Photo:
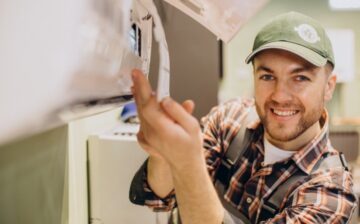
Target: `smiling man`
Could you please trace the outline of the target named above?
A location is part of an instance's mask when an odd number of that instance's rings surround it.
[[[291,12],[276,17],[258,33],[254,42],[253,51],[245,61],[252,64],[254,73],[255,100],[244,99],[230,101],[215,108],[202,120],[201,127],[191,115],[194,105],[191,100],[179,105],[169,97],[158,104],[148,82],[139,70],[133,72],[134,86],[133,90],[141,122],[141,127],[138,137],[139,142],[149,154],[149,158],[137,173],[131,186],[130,199],[137,204],[147,205],[157,210],[173,210],[172,222],[195,223],[347,223],[356,206],[356,199],[352,190],[352,178],[344,159],[331,145],[328,135],[329,118],[324,104],[331,99],[336,83],[336,77],[332,72],[335,65],[331,44],[324,30],[318,22],[302,14]],[[235,160],[230,159],[231,154],[235,154]]]
[[[287,51],[276,49],[269,49],[265,51],[260,52],[254,60],[254,68],[256,109],[261,121],[265,128],[265,139],[284,150],[291,151],[295,151],[311,140],[315,136],[321,132],[321,126],[319,121],[324,110],[324,102],[330,100],[336,83],[336,76],[331,75],[332,66],[330,63],[322,67],[315,66],[298,56]]]

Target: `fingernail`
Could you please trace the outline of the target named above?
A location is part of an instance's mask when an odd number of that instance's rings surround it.
[[[137,71],[136,70],[132,70],[132,71],[131,75],[133,80],[136,80],[137,76]]]

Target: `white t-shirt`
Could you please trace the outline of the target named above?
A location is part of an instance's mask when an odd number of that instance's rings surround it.
[[[265,153],[264,158],[264,165],[273,164],[276,162],[284,160],[292,156],[295,152],[296,151],[287,151],[279,148],[273,145],[265,138],[264,139],[264,149]]]

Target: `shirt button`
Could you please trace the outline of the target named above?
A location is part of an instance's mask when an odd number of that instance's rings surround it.
[[[252,199],[249,197],[247,197],[246,201],[248,204],[252,203]]]

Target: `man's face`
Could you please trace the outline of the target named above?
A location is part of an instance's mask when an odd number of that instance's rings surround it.
[[[335,86],[336,78],[325,74],[329,71],[324,67],[316,67],[300,57],[287,51],[274,49],[263,51],[256,56],[254,60],[255,98],[257,111],[267,133],[273,140],[283,142],[294,140],[317,122],[319,121],[324,108],[324,102],[330,99]]]

